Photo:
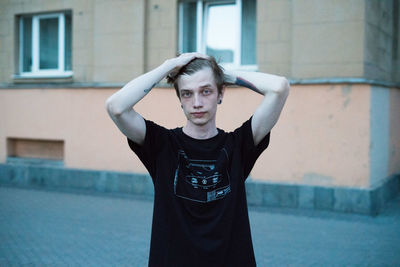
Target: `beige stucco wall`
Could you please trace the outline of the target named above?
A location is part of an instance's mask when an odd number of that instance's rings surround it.
[[[92,0],[82,1],[58,1],[48,0],[38,1],[22,0],[20,1],[1,1],[0,9],[0,82],[10,83],[14,81],[13,75],[18,73],[17,67],[18,57],[18,29],[17,16],[27,14],[36,14],[44,12],[55,12],[72,11],[72,46],[73,82],[103,82],[112,83],[126,81],[144,72],[145,18],[145,0],[132,0],[96,1]]]
[[[394,1],[339,0],[335,1],[305,0],[301,1],[279,0],[257,0],[257,64],[260,71],[274,73],[294,78],[359,77],[398,81],[397,69],[400,47],[400,42],[397,42],[397,55],[394,55],[394,44],[399,32],[395,32],[392,8]],[[82,1],[20,0],[18,1],[2,1],[0,11],[0,83],[13,83],[13,74],[18,73],[17,67],[18,57],[18,34],[17,15],[42,13],[72,10],[73,38],[72,48],[73,82],[99,82],[112,83],[127,82],[133,77],[153,68],[166,59],[176,55],[178,48],[178,0],[125,0],[103,1],[88,0]]]
[[[308,0],[306,1],[293,1],[293,37],[292,42],[293,46],[292,53],[292,77],[316,78],[325,77],[362,77],[363,73],[363,63],[364,21],[364,0],[352,0],[328,1]]]
[[[93,69],[93,76],[88,79],[89,81],[102,82],[115,82],[128,81],[131,77],[136,76],[144,71],[144,40],[145,28],[144,30],[145,7],[144,0],[132,0],[130,1],[119,0],[115,1],[93,1],[93,30],[89,33],[93,35],[93,41],[87,45],[89,52],[92,48],[93,54],[92,61],[81,60],[84,62],[91,62]],[[79,56],[75,54],[73,58],[78,60]]]
[[[163,61],[169,58],[176,56],[178,49],[177,41],[178,19],[177,7],[178,3],[176,0],[146,0],[146,12],[145,37],[145,42],[146,46],[145,53],[145,65],[146,70],[151,70],[158,66]]]
[[[257,0],[257,63],[259,70],[269,72],[275,73],[286,76],[291,76],[292,50],[292,33],[293,29],[292,20],[292,1],[288,0],[274,1],[266,0]]]
[[[369,167],[370,119],[369,115],[370,91],[368,85],[292,85],[291,92],[280,119],[272,132],[270,146],[262,155],[255,166],[251,175],[254,180],[320,185],[365,187],[369,186]],[[105,99],[117,89],[83,89],[20,89],[0,90],[0,161],[5,162],[7,154],[6,145],[6,138],[25,138],[55,140],[64,140],[65,154],[64,159],[66,167],[76,168],[124,171],[145,172],[144,167],[129,149],[125,139],[107,115],[104,106]],[[155,121],[168,128],[184,125],[185,121],[177,98],[173,89],[159,88],[154,90],[138,104],[137,109],[144,117]],[[228,131],[234,129],[251,116],[262,97],[246,89],[236,88],[228,88],[223,103],[218,109],[217,126]],[[398,144],[398,126],[392,124],[392,133],[391,142]],[[399,156],[391,161],[392,169],[398,170]],[[392,116],[398,112],[399,105],[397,101],[392,108]]]
[[[365,5],[364,0],[355,0],[349,1],[345,0],[335,1],[306,0],[302,1],[277,0],[259,0],[257,4],[257,33],[258,41],[257,48],[259,70],[296,78],[346,77],[363,77],[364,53],[363,47],[364,41],[364,23]]]

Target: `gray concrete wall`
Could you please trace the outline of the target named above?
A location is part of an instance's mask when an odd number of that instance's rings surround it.
[[[370,107],[370,150],[369,154],[370,158],[370,185],[375,186],[382,182],[382,181],[388,174],[389,160],[390,154],[389,150],[390,146],[390,98],[389,100],[390,92],[390,88],[371,86]]]
[[[365,29],[364,52],[364,77],[370,79],[400,82],[399,62],[399,52],[400,48],[399,41],[399,4],[397,0],[386,0],[382,1],[376,0],[365,0]]]

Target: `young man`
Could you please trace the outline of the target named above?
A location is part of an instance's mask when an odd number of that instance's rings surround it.
[[[151,175],[155,190],[153,218],[149,266],[256,266],[250,231],[244,183],[258,157],[268,145],[271,130],[277,121],[289,93],[289,84],[285,78],[273,75],[255,72],[247,72],[223,71],[213,58],[197,53],[187,53],[168,60],[155,69],[131,81],[107,100],[106,105],[109,114],[122,133],[127,136],[129,145],[143,163]],[[185,127],[169,130],[145,119],[132,108],[165,76],[174,85],[187,121]],[[264,99],[250,119],[233,132],[228,133],[216,127],[216,118],[217,106],[222,103],[226,84],[234,84],[247,87],[254,91],[264,95]]]

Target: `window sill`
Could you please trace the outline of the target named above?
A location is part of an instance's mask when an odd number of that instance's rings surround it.
[[[8,164],[27,165],[35,165],[46,166],[63,167],[64,165],[64,161],[62,160],[44,159],[40,158],[36,158],[16,157],[7,157],[6,162]]]
[[[18,84],[21,83],[69,83],[73,81],[73,74],[74,73],[70,72],[69,73],[53,75],[47,75],[27,74],[15,74],[13,77],[13,82]]]
[[[232,71],[250,71],[254,72],[258,71],[258,66],[256,65],[243,65],[239,66],[231,64],[226,64],[222,63],[220,64],[224,69]]]

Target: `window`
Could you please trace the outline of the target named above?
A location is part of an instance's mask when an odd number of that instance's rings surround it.
[[[224,67],[233,68],[241,68],[256,69],[256,0],[249,0],[211,1],[203,0],[193,1],[187,0],[181,2],[179,6],[179,50],[181,53],[188,52],[199,52],[214,56]]]
[[[19,18],[20,35],[19,42],[20,46],[19,51],[19,73],[21,77],[64,77],[72,75],[71,46],[72,41],[71,34],[71,14],[69,13],[59,13],[23,16]]]
[[[28,164],[26,163],[41,164],[50,164],[54,165],[63,166],[64,164],[64,141],[62,140],[31,139],[19,138],[7,138],[7,155],[8,153],[7,162],[10,163],[21,163]]]

